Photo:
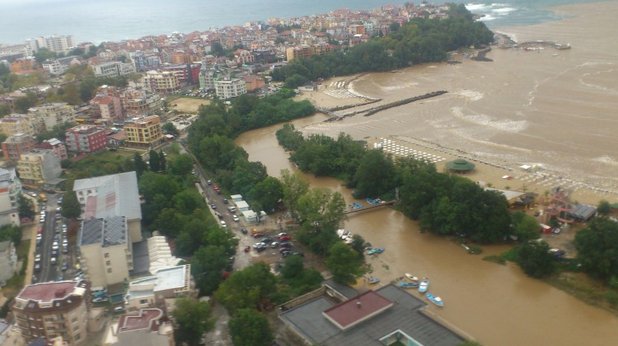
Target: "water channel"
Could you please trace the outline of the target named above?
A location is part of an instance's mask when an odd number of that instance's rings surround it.
[[[385,283],[408,272],[421,276],[427,276],[431,281],[430,291],[444,299],[447,306],[440,310],[432,305],[428,307],[435,314],[472,336],[484,345],[618,345],[618,318],[606,311],[590,306],[563,292],[540,281],[527,277],[517,266],[510,264],[503,266],[481,260],[484,255],[501,252],[504,248],[500,246],[486,247],[482,256],[469,255],[458,245],[448,240],[420,232],[417,224],[396,211],[386,208],[350,216],[345,222],[345,229],[362,236],[373,245],[387,249],[382,255],[368,260],[374,270],[373,275],[378,277]],[[243,133],[235,142],[244,148],[252,161],[262,161],[271,176],[279,176],[282,169],[295,170],[288,160],[288,154],[278,145],[275,136],[279,125]],[[304,175],[313,187],[325,187],[341,192],[348,203],[353,200],[349,190],[342,186],[340,181],[330,178],[320,178]],[[299,129],[325,119],[320,114],[295,121],[294,125]]]

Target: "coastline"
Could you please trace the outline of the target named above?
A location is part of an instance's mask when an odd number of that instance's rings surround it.
[[[611,180],[581,172],[563,169],[552,163],[537,159],[523,161],[511,158],[507,150],[519,150],[522,156],[532,156],[534,149],[522,147],[514,148],[495,141],[474,139],[478,143],[489,145],[495,152],[485,152],[443,142],[429,136],[402,133],[394,129],[393,133],[365,131],[361,134],[353,133],[353,137],[374,142],[379,138],[388,138],[396,140],[416,150],[423,150],[429,153],[443,155],[447,161],[459,157],[468,159],[477,164],[477,171],[467,176],[471,179],[490,184],[495,187],[537,193],[541,195],[553,187],[558,186],[572,190],[571,200],[595,205],[602,199],[613,201],[618,199],[618,185]],[[431,76],[431,70],[446,70],[461,67],[440,63],[412,67],[380,74],[368,74],[333,78],[324,82],[317,91],[306,93],[299,97],[309,99],[319,108],[333,108],[344,104],[348,106],[357,105],[336,114],[341,115],[364,109],[364,97],[377,98],[382,100],[371,105],[371,107],[402,99],[402,97],[391,97],[389,90],[403,88],[414,90],[422,90],[422,77],[415,77],[420,70]],[[569,43],[568,35],[560,33],[561,27],[572,25],[582,20],[589,20],[588,16],[598,10],[596,6],[604,6],[616,10],[618,4],[607,2],[596,3],[563,5],[551,8],[565,18],[560,21],[529,26],[496,29],[495,32],[507,33],[513,38],[521,42],[539,40]],[[345,129],[362,123],[358,119],[351,123],[342,124],[338,122],[330,128],[318,124],[302,130],[306,132],[336,131],[350,133]],[[454,89],[452,95],[468,97],[467,103],[472,103],[487,97],[483,93],[472,90],[464,91]],[[489,52],[500,59],[509,53],[512,60],[529,58],[518,51],[496,48],[497,52]],[[559,54],[568,58],[582,53],[548,49],[541,54],[549,57],[542,61],[543,65]],[[346,85],[348,94],[353,95],[344,100],[332,96],[333,85]],[[612,153],[594,158],[599,165],[611,166]],[[387,117],[398,112],[405,112],[404,106],[396,110],[375,116],[391,122]],[[383,89],[384,99],[381,94],[373,93],[369,87],[377,83]],[[465,58],[461,65],[484,64],[495,64],[495,62],[486,62],[478,63]],[[525,164],[536,165],[536,171],[526,171],[518,167]],[[393,75],[399,77],[398,81],[401,85],[386,83],[394,79]],[[529,103],[536,102],[541,96],[533,95]],[[590,47],[583,47],[579,44],[573,50],[583,50]],[[421,107],[432,108],[430,102],[425,102]],[[440,171],[443,163],[437,163],[437,167]],[[539,28],[549,28],[545,33]],[[357,84],[365,84],[361,88],[357,88]],[[508,175],[508,181],[501,178]],[[507,123],[503,126],[517,125]]]

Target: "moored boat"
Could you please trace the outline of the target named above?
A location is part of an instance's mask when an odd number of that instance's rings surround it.
[[[367,282],[370,284],[376,284],[380,282],[380,279],[372,276],[368,278],[367,277]]]
[[[419,284],[416,282],[399,281],[396,285],[401,288],[414,288],[418,287]]]
[[[419,280],[419,278],[410,273],[406,273],[404,274],[406,278],[413,282],[418,282]]]
[[[439,297],[432,294],[428,292],[425,296],[431,302],[440,307],[443,307],[444,305],[444,301]]]
[[[424,293],[427,292],[429,285],[429,280],[425,278],[420,282],[419,287],[419,291],[420,293]]]

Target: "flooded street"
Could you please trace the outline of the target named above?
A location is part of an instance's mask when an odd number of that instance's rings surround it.
[[[540,281],[529,278],[516,266],[511,264],[504,266],[484,261],[482,257],[488,254],[501,252],[504,248],[498,247],[485,248],[481,256],[468,255],[459,245],[447,240],[419,232],[418,225],[392,209],[382,209],[350,216],[344,225],[347,230],[361,235],[375,246],[383,247],[387,250],[380,256],[368,259],[374,271],[372,275],[379,277],[385,283],[408,272],[421,276],[427,276],[431,281],[430,290],[444,299],[447,307],[440,310],[430,305],[429,309],[445,320],[472,336],[485,345],[618,345],[618,318],[607,312],[587,305],[573,297]],[[287,154],[277,143],[275,132],[280,125],[244,133],[235,141],[248,152],[250,160],[263,162],[272,176],[279,176],[281,169],[293,169],[287,158]],[[316,178],[304,175],[314,187],[325,187],[341,192],[348,203],[352,201],[349,190],[345,189],[338,180],[330,178]],[[318,115],[293,122],[297,128],[320,122],[324,116]]]

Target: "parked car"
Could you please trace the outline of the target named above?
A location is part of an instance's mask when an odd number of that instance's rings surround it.
[[[240,230],[242,234],[246,234],[244,235],[248,234],[248,230],[247,229],[243,227],[244,228],[240,228],[242,229]]]
[[[221,219],[220,224],[222,228],[227,228],[227,225],[225,221],[223,219],[222,221]]]
[[[233,221],[238,222],[240,221],[239,217],[237,215],[233,215],[232,217]]]
[[[281,241],[287,241],[291,240],[291,237],[288,235],[282,235],[284,236],[280,236],[279,239]]]

